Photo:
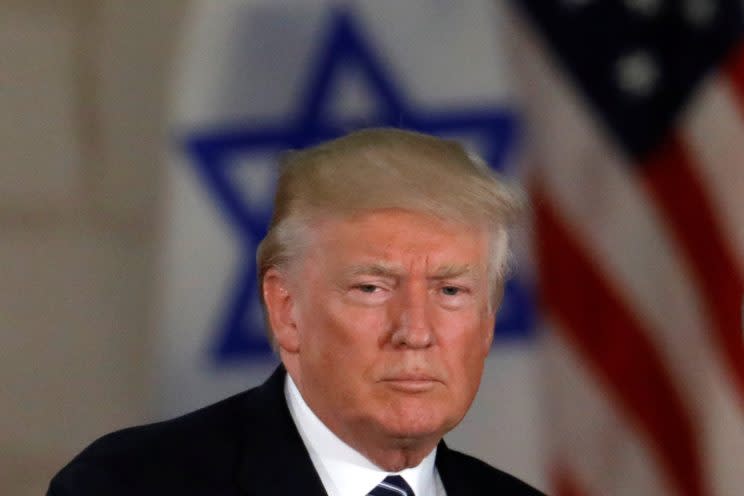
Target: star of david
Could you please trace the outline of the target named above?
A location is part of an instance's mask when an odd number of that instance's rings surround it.
[[[391,126],[410,129],[437,135],[467,135],[478,139],[481,146],[478,152],[491,164],[500,165],[515,142],[516,118],[502,108],[485,107],[428,109],[414,108],[406,97],[406,93],[391,76],[381,57],[366,40],[350,13],[342,11],[333,14],[330,24],[330,34],[322,44],[296,105],[297,112],[278,121],[198,133],[187,138],[186,147],[194,162],[199,175],[237,234],[244,252],[233,290],[217,324],[217,333],[213,349],[217,362],[246,359],[254,355],[270,353],[259,319],[248,319],[249,313],[255,315],[258,300],[254,252],[257,242],[265,235],[270,219],[270,204],[257,208],[236,184],[230,169],[236,163],[230,159],[241,153],[275,153],[281,150],[301,148],[339,136],[357,128],[371,126]],[[328,110],[337,94],[332,91],[343,68],[355,68],[362,76],[374,101],[374,112],[365,119],[333,118]],[[504,300],[497,324],[497,336],[525,334],[532,327],[533,312],[529,292],[513,278],[506,284]]]

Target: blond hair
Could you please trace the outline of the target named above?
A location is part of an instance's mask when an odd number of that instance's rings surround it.
[[[507,228],[522,208],[521,195],[508,186],[478,157],[466,151],[459,143],[415,132],[389,128],[361,130],[305,150],[288,152],[282,158],[273,216],[268,233],[257,249],[259,293],[263,304],[263,276],[270,267],[282,267],[298,257],[312,221],[327,216],[349,216],[362,211],[396,208],[428,214],[444,219],[469,225],[482,225],[492,233],[490,268],[492,280],[504,278],[507,267],[508,249]]]

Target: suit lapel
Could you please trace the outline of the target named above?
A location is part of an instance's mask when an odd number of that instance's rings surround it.
[[[443,440],[438,443],[435,463],[438,472],[448,496],[464,496],[472,494],[472,487],[467,483],[469,482],[460,471],[451,451]]]
[[[238,466],[238,483],[247,495],[288,495],[327,496],[322,484],[291,416],[284,395],[285,370],[281,365],[273,374],[268,381],[255,390],[255,396],[246,407],[246,429],[243,436],[243,454]]]

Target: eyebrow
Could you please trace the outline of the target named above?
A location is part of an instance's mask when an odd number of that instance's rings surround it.
[[[430,278],[439,280],[443,279],[447,279],[454,278],[473,273],[472,267],[468,264],[451,264],[449,265],[444,265],[439,267]]]
[[[386,277],[399,277],[403,275],[402,271],[394,266],[381,263],[372,263],[368,264],[356,265],[350,267],[346,272],[350,276],[368,275]]]
[[[367,275],[394,278],[398,278],[405,275],[401,269],[395,266],[377,262],[368,264],[356,265],[351,267],[346,271],[349,276],[353,277],[363,275]],[[427,279],[440,280],[454,278],[473,273],[472,267],[468,264],[446,264],[438,267]]]

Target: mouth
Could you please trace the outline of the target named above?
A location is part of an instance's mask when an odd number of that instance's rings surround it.
[[[442,382],[437,379],[429,376],[415,375],[402,375],[400,376],[395,376],[383,379],[381,382],[388,387],[399,392],[412,393],[420,393],[429,391]]]

